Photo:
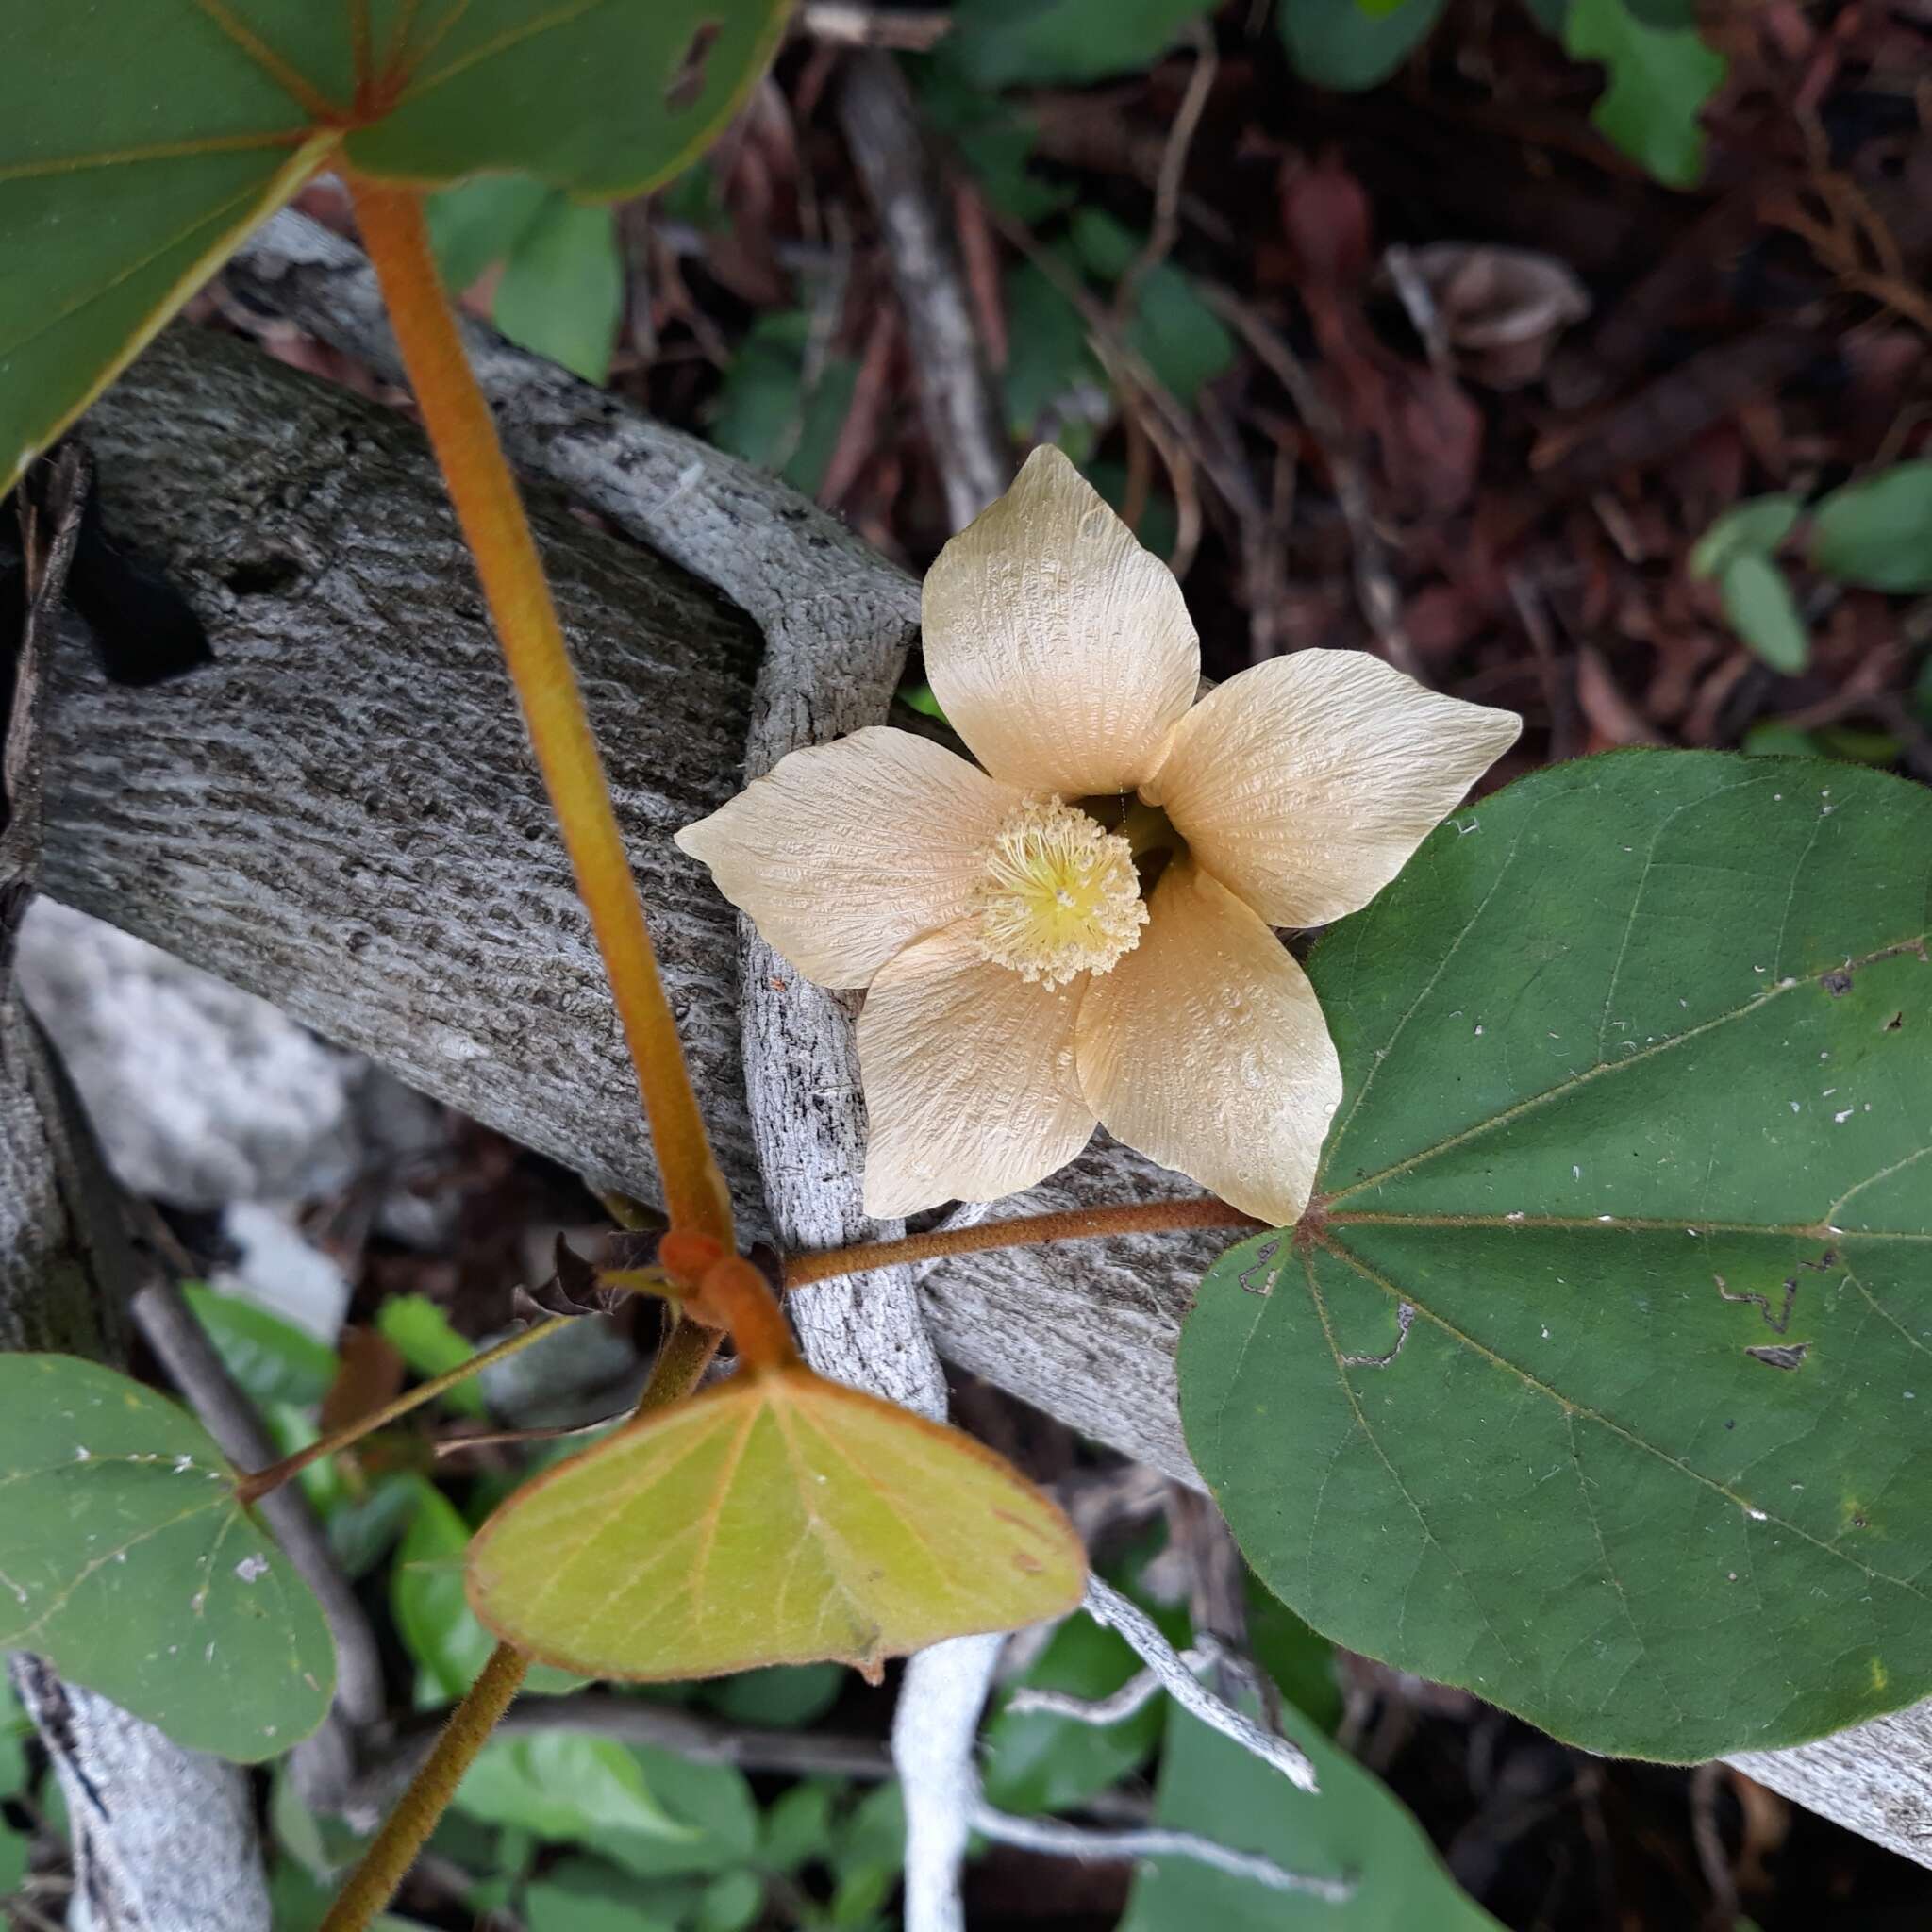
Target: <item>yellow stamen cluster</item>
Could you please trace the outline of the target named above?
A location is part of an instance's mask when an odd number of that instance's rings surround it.
[[[1147,916],[1128,840],[1107,831],[1093,818],[1056,797],[1032,800],[1008,816],[987,849],[978,894],[981,954],[988,959],[1051,986],[1064,985],[1085,971],[1104,974],[1137,945]]]

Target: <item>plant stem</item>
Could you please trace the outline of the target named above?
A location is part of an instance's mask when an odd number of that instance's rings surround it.
[[[1267,1224],[1217,1199],[1200,1198],[1113,1206],[1008,1219],[835,1250],[793,1254],[784,1261],[784,1286],[789,1291],[832,1278],[902,1263],[916,1262],[953,1255],[1065,1241],[1200,1228],[1259,1228]]]
[[[522,1685],[532,1661],[527,1655],[501,1642],[497,1645],[443,1729],[430,1754],[382,1826],[325,1918],[319,1932],[363,1932],[387,1905],[453,1797],[464,1774]]]
[[[626,1430],[653,1419],[661,1410],[694,1391],[722,1341],[722,1332],[685,1319],[677,1319],[663,1337],[649,1379],[630,1418],[624,1424]]]
[[[236,1486],[237,1498],[244,1505],[251,1505],[312,1464],[353,1444],[484,1370],[571,1324],[572,1317],[555,1317],[512,1336],[439,1375],[413,1388],[384,1406],[268,1467],[243,1474]]]
[[[433,1748],[334,1902],[318,1932],[364,1932],[391,1900],[456,1793],[462,1778],[522,1685],[533,1659],[508,1644],[499,1643],[449,1719]],[[686,1397],[695,1388],[720,1340],[718,1333],[680,1320],[666,1335],[632,1421],[644,1418]]]
[[[419,192],[350,175],[353,206],[397,336],[404,362],[462,531],[475,559],[533,746],[605,963],[651,1127],[672,1225],[709,1234],[727,1251],[735,1248],[728,1195],[706,1134],[588,720],[532,535],[489,408],[474,378],[435,267]]]

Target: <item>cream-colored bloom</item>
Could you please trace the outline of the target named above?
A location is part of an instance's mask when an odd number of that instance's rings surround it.
[[[795,754],[677,840],[799,973],[829,987],[868,989],[858,1038],[870,1125],[864,1200],[873,1214],[897,1217],[953,1199],[987,1200],[1031,1185],[1078,1154],[1096,1124],[1262,1219],[1285,1225],[1302,1214],[1341,1086],[1338,1058],[1309,981],[1272,928],[1325,924],[1368,903],[1520,730],[1515,715],[1436,695],[1366,653],[1306,650],[1244,671],[1197,703],[1200,649],[1177,586],[1056,448],[1036,450],[1010,491],[945,547],[924,583],[924,643],[930,685],[977,766],[921,738],[881,726]]]

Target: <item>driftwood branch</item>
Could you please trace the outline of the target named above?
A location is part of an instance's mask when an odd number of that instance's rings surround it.
[[[127,1308],[138,1273],[123,1205],[56,1054],[18,997],[12,975],[13,941],[39,867],[42,832],[44,677],[86,477],[74,458],[60,460],[25,539],[30,592],[6,732],[5,833],[0,836],[0,1349],[67,1352],[115,1362],[125,1357]],[[68,1923],[78,1932],[266,1932],[270,1909],[245,1779],[237,1768],[190,1752],[92,1692],[64,1682],[43,1659],[23,1653],[12,1657],[12,1678],[47,1750],[68,1807],[75,1888]],[[30,476],[23,493],[35,498],[39,477]]]
[[[165,566],[207,621],[220,662],[175,686],[136,692],[106,686],[77,634],[63,641],[52,693],[46,874],[48,890],[266,996],[432,1093],[628,1192],[656,1192],[613,1018],[460,549],[420,441],[403,422],[219,338],[172,330],[89,417],[108,525]],[[768,477],[638,416],[609,396],[479,334],[478,364],[515,459],[537,487],[539,522],[724,1162],[741,1202],[762,1198],[736,1019],[735,923],[668,834],[736,787],[760,649],[791,631],[830,665],[819,691],[865,681],[871,703],[916,621],[915,587],[839,525]],[[917,1291],[941,1351],[1105,1442],[1197,1485],[1178,1431],[1172,1357],[1191,1289],[1225,1237],[1137,1238],[948,1259]],[[1753,1774],[1930,1864],[1932,1721],[1908,1712],[1807,1750],[1745,1760]],[[230,280],[238,292],[383,367],[388,334],[356,251],[286,216],[249,246]],[[1194,1191],[1106,1139],[1010,1211],[1044,1211]],[[798,1306],[843,1288],[830,1328],[864,1322],[874,1277],[810,1290]],[[544,488],[607,517],[630,541],[584,527]],[[799,1178],[807,1199],[853,1168],[849,1160]]]

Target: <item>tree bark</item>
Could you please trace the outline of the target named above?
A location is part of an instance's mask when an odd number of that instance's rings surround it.
[[[55,483],[34,516],[42,532],[50,520],[58,532],[49,546],[27,536],[29,599],[6,737],[4,834],[0,832],[0,1349],[66,1352],[115,1363],[125,1359],[137,1264],[120,1198],[58,1057],[18,997],[12,975],[14,941],[39,864],[42,822],[44,669],[58,620],[67,557],[86,482],[78,463],[54,464]],[[69,1922],[76,1932],[266,1932],[270,1909],[245,1777],[238,1768],[189,1751],[92,1692],[64,1682],[43,1659],[23,1651],[11,1658],[12,1678],[47,1750],[66,1801],[75,1883]],[[22,497],[36,497],[41,477],[30,474]]]

